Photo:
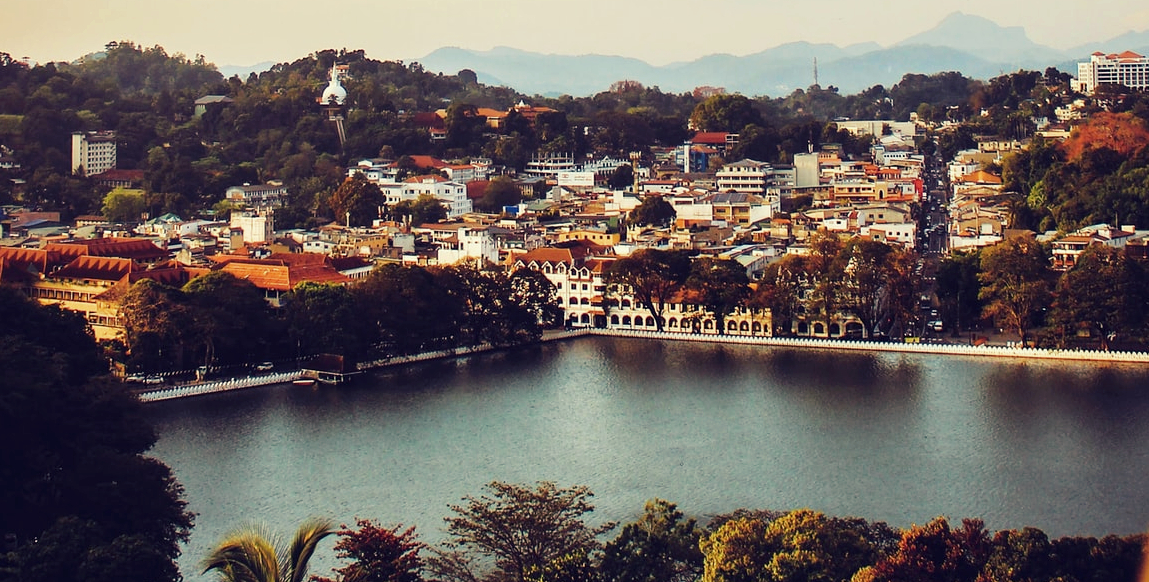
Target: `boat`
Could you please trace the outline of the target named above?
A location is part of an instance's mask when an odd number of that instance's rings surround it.
[[[313,378],[301,378],[292,381],[293,385],[300,386],[312,386],[316,384],[316,380]]]

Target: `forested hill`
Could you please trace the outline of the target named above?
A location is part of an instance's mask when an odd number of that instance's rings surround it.
[[[830,142],[842,144],[848,153],[864,153],[869,145],[836,128],[833,118],[906,120],[913,113],[926,122],[959,121],[958,130],[937,133],[943,154],[974,146],[975,134],[1026,139],[1034,134],[1036,118],[1054,118],[1055,108],[1082,97],[1071,92],[1068,75],[1055,69],[1021,71],[982,82],[956,73],[908,74],[890,88],[878,84],[852,96],[817,84],[779,97],[729,95],[714,87],[676,94],[622,79],[596,96],[545,98],[480,83],[472,70],[448,74],[426,72],[420,64],[374,60],[359,50],[322,50],[249,76],[224,78],[210,62],[124,41],[72,63],[50,63],[31,67],[0,52],[0,146],[0,154],[18,161],[20,169],[0,169],[0,202],[61,211],[64,219],[99,213],[105,192],[89,180],[70,176],[70,133],[83,130],[115,130],[118,140],[118,168],[144,170],[147,211],[154,215],[172,211],[185,217],[219,202],[229,185],[283,180],[291,192],[290,206],[277,213],[277,226],[306,226],[331,219],[329,198],[342,179],[344,166],[364,157],[428,154],[447,159],[483,156],[509,168],[522,168],[536,152],[626,156],[634,150],[648,155],[654,147],[679,147],[691,134],[687,123],[704,130],[738,132],[743,138],[728,156],[788,164],[795,153]],[[1006,164],[1006,178],[1026,204],[1017,204],[1018,225],[1031,228],[1113,218],[1112,206],[1120,208],[1120,220],[1149,220],[1149,202],[1140,195],[1143,148],[1118,152],[1100,143],[1083,154],[1044,158],[1035,165]],[[347,66],[346,141],[341,148],[336,130],[317,103],[335,63]],[[1086,115],[1105,109],[1142,121],[1149,120],[1149,104],[1144,95],[1115,93],[1087,101]],[[506,111],[520,101],[555,110],[530,121],[513,113],[497,131],[486,126],[478,108]],[[193,116],[195,100],[206,95],[225,95],[233,102]],[[435,110],[445,110],[445,140],[430,140],[428,121]],[[1046,181],[1042,176],[1052,167],[1062,172]],[[25,181],[18,191],[12,178]]]

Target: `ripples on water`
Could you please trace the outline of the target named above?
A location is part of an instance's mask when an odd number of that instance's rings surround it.
[[[784,509],[809,507],[835,515],[856,515],[905,527],[941,515],[982,517],[993,530],[1033,525],[1054,536],[1132,533],[1149,524],[1149,497],[1143,484],[1149,463],[1149,375],[1144,368],[893,354],[874,354],[595,338],[389,370],[339,389],[281,386],[152,405],[160,439],[154,453],[174,468],[199,519],[181,565],[188,580],[196,580],[194,565],[219,536],[242,521],[256,519],[287,532],[306,515],[321,514],[349,523],[357,516],[415,525],[426,542],[439,540],[446,507],[494,480],[589,485],[596,494],[597,519],[626,521],[638,515],[645,500],[658,496],[701,518],[743,507]],[[327,573],[333,562],[321,556],[313,572]]]

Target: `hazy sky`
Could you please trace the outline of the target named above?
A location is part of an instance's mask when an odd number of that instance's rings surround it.
[[[1142,0],[873,0],[821,0],[814,2],[795,0],[437,0],[433,1],[347,0],[326,3],[295,0],[205,0],[177,2],[172,0],[0,0],[0,51],[39,62],[69,60],[100,49],[109,40],[131,40],[143,46],[162,45],[169,53],[200,54],[218,65],[249,65],[264,61],[287,62],[326,48],[364,49],[369,57],[381,60],[414,60],[444,45],[483,50],[502,45],[544,53],[575,54],[597,53],[631,56],[659,65],[715,53],[748,54],[793,41],[827,42],[842,45],[871,41],[887,46],[930,28],[954,10],[982,16],[1005,26],[1023,26],[1033,41],[1062,49],[1089,42],[1107,40],[1130,30],[1149,30],[1149,4]]]

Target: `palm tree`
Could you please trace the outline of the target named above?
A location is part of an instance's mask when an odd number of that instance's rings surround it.
[[[336,532],[334,522],[324,518],[308,518],[297,530],[289,546],[285,547],[277,536],[271,535],[264,526],[251,524],[243,526],[224,537],[202,563],[205,573],[216,569],[221,579],[226,582],[304,582],[306,575],[307,566],[320,540]]]

